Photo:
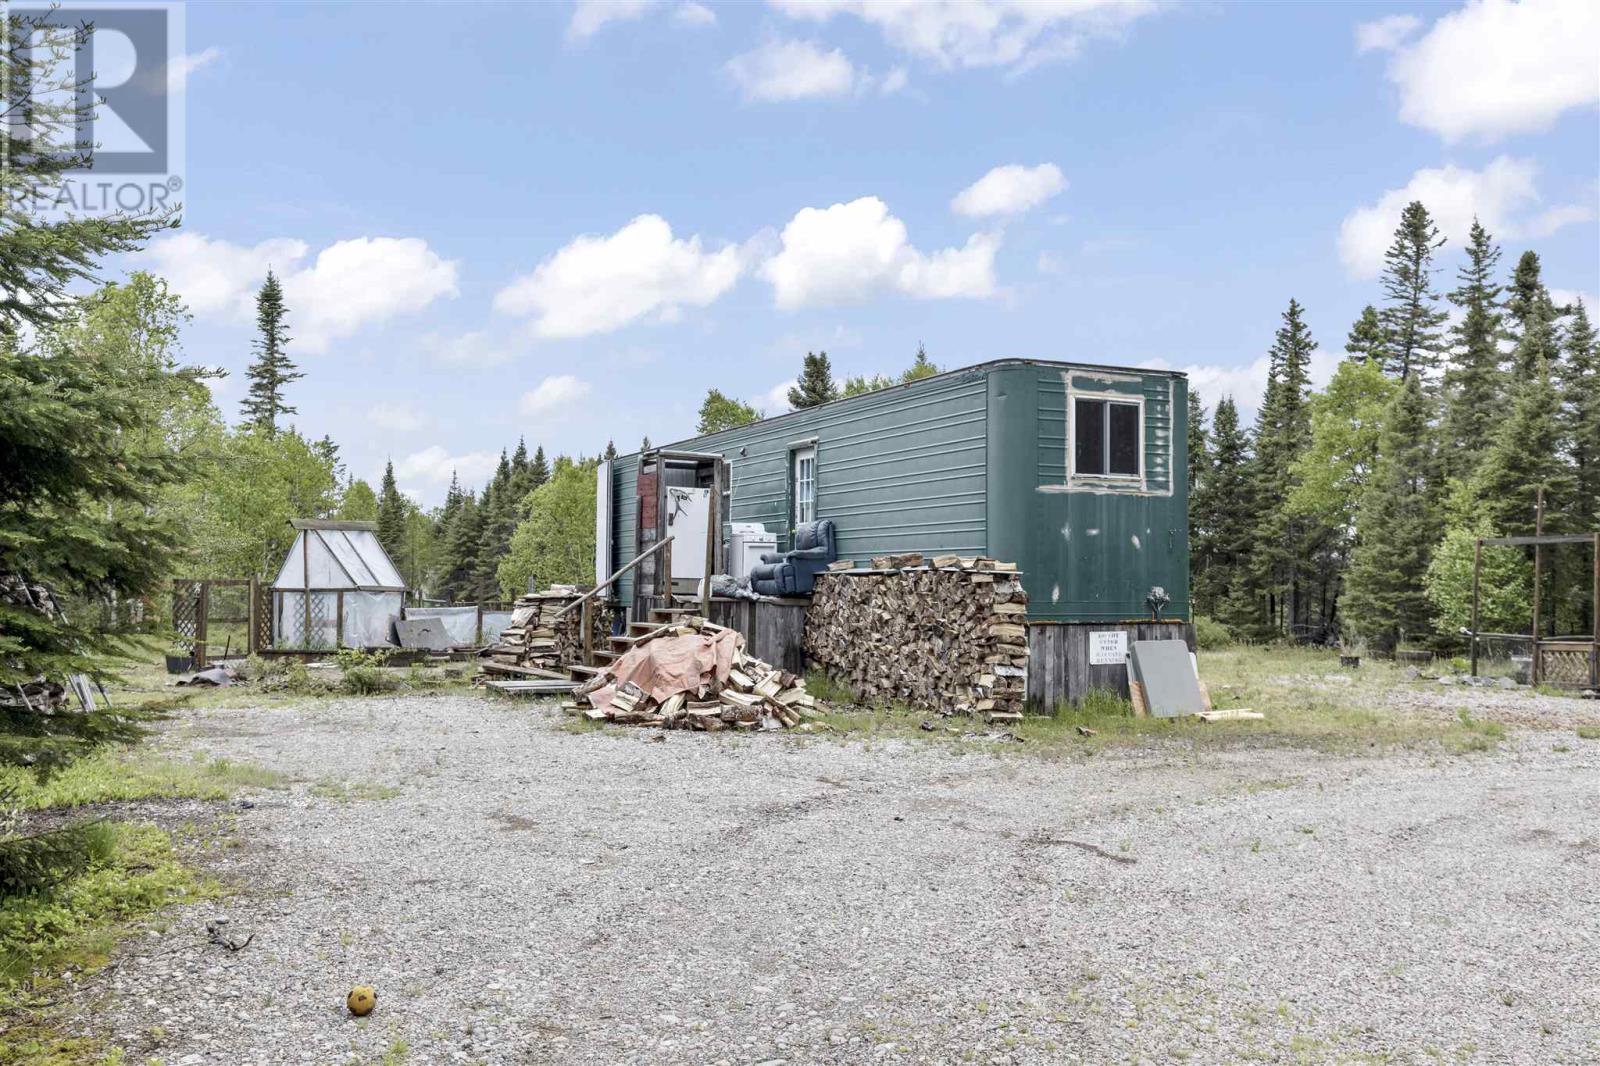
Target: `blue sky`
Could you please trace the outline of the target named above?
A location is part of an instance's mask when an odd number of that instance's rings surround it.
[[[945,367],[1014,355],[1189,368],[1208,405],[1227,390],[1253,409],[1265,350],[1289,297],[1302,301],[1330,368],[1361,305],[1380,300],[1374,267],[1402,203],[1420,193],[1451,237],[1440,287],[1448,288],[1466,223],[1479,213],[1514,256],[1536,248],[1552,288],[1592,300],[1600,287],[1600,20],[1587,0],[1500,0],[1469,5],[1267,5],[1111,3],[1085,7],[919,4],[355,5],[190,4],[187,15],[187,204],[184,228],[130,263],[164,272],[195,308],[186,354],[236,372],[217,392],[225,412],[236,413],[251,336],[249,300],[268,262],[285,277],[302,381],[292,387],[301,429],[338,440],[353,474],[374,479],[392,456],[404,488],[435,504],[454,467],[473,483],[519,435],[555,454],[687,437],[705,389],[714,385],[774,413],[806,350],[827,349],[839,375],[901,370],[921,343]]]

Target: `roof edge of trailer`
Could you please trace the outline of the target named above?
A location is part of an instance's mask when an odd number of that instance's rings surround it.
[[[749,422],[733,428],[740,429],[775,422],[837,404],[856,402],[868,397],[879,397],[898,390],[914,389],[935,381],[1008,366],[1034,366],[1128,373],[1186,379],[1187,372],[1161,368],[1146,368],[1019,357],[1003,357],[944,371],[908,382],[900,382],[887,387],[851,396],[843,396],[827,403],[790,411]],[[637,450],[617,455],[617,460],[665,452],[684,452],[683,445],[732,430],[720,430],[715,433],[699,434],[649,449],[647,454]]]
[[[376,532],[379,526],[376,522],[360,520],[290,519],[291,526],[297,530],[327,530]]]

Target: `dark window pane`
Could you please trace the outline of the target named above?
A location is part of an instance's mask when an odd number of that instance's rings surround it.
[[[1135,404],[1108,404],[1110,419],[1109,454],[1109,473],[1121,475],[1139,475],[1139,409]]]
[[[1104,460],[1105,406],[1104,401],[1086,400],[1076,400],[1074,411],[1074,469],[1077,474],[1105,474]]]

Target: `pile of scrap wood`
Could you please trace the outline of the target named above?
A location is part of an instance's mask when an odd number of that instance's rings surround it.
[[[564,665],[583,661],[582,608],[561,613],[577,601],[582,593],[572,585],[555,585],[543,591],[522,596],[515,603],[511,622],[500,634],[498,642],[482,651],[484,669],[491,673],[559,673]],[[595,604],[590,611],[594,647],[605,647],[608,635],[609,616]],[[496,665],[516,669],[495,669]]]
[[[666,624],[635,639],[627,652],[578,689],[576,700],[563,706],[572,714],[580,714],[592,720],[707,731],[795,728],[819,716],[801,678],[745,654],[743,635],[693,615],[680,622]]]
[[[919,553],[875,558],[867,569],[848,561],[833,564],[818,579],[806,622],[805,649],[809,659],[823,666],[865,702],[899,702],[946,713],[981,713],[993,720],[1020,720],[1025,698],[1028,655],[1025,621],[1028,598],[1015,565],[981,557],[942,555],[926,560]]]

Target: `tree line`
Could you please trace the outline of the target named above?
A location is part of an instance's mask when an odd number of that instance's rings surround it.
[[[1542,493],[1545,533],[1600,530],[1600,346],[1583,304],[1557,306],[1543,280],[1538,254],[1524,251],[1508,278],[1500,275],[1501,248],[1475,220],[1452,289],[1438,292],[1439,254],[1445,243],[1423,203],[1406,206],[1384,259],[1381,305],[1365,307],[1345,338],[1344,356],[1325,389],[1310,388],[1310,359],[1317,348],[1299,303],[1291,299],[1269,350],[1267,383],[1253,427],[1242,426],[1233,397],[1221,396],[1208,415],[1197,392],[1189,394],[1190,536],[1194,610],[1254,639],[1338,640],[1387,652],[1405,643],[1441,649],[1459,645],[1469,618],[1475,539],[1534,533]],[[1482,632],[1527,633],[1533,593],[1530,550],[1489,547],[1484,550]],[[1547,633],[1591,632],[1587,552],[1551,551],[1546,574]]]

